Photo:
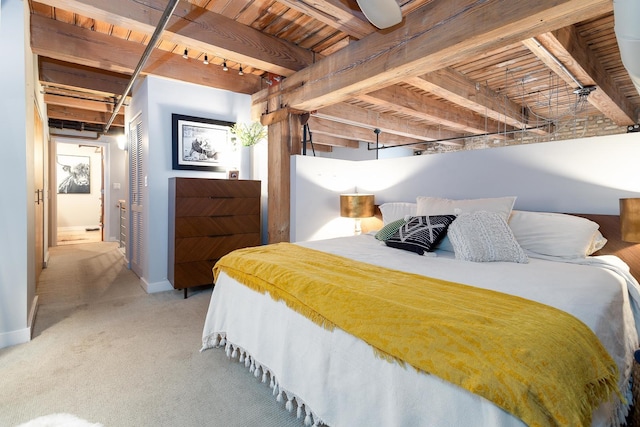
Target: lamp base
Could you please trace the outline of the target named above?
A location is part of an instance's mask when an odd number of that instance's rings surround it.
[[[361,220],[358,218],[356,218],[355,221],[354,235],[359,235],[362,233],[361,224]]]

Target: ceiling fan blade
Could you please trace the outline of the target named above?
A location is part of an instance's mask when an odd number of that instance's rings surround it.
[[[365,16],[372,24],[380,29],[384,29],[396,25],[402,21],[402,15],[400,7],[396,1],[397,0],[356,0],[360,8]]]

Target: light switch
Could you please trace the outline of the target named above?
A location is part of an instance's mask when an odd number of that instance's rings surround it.
[[[113,183],[113,190],[120,190],[121,188],[121,184],[119,183]]]

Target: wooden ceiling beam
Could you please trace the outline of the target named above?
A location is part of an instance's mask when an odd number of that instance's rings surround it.
[[[35,54],[86,66],[124,74],[132,74],[145,49],[144,45],[110,36],[72,25],[38,16],[31,15],[31,39],[32,49]],[[202,85],[224,89],[239,93],[252,94],[261,88],[262,82],[259,76],[247,73],[243,76],[223,71],[221,67],[203,64],[198,61],[186,60],[177,55],[155,49],[151,54],[141,74],[152,74]]]
[[[376,143],[376,134],[371,130],[356,126],[349,125],[319,118],[311,116],[308,122],[309,128],[313,135],[321,134],[346,139],[371,143]],[[417,141],[417,140],[387,133],[380,133],[378,136],[379,146],[394,146],[408,144],[416,144],[424,141]]]
[[[379,112],[344,103],[338,103],[311,113],[317,117],[356,126],[367,127],[371,130],[376,128],[380,129],[383,133],[389,133],[418,140],[429,141],[453,138],[463,136],[459,133],[444,129],[434,129],[416,121],[400,118],[389,113]],[[442,143],[446,145],[462,146],[464,144],[458,141],[447,141]]]
[[[458,0],[454,1],[432,1],[406,17],[403,25],[385,32],[376,32],[284,79],[281,85],[283,105],[305,111],[313,111],[405,80],[422,74],[446,67],[488,50],[511,44],[539,34],[607,13],[612,10],[612,2],[608,0],[542,0],[535,2],[515,2],[511,0],[488,0],[480,3],[474,0]]]
[[[261,32],[249,26],[239,23],[220,14],[208,11],[189,2],[180,2],[162,35],[163,40],[201,50],[211,55],[276,74],[286,76],[311,64],[314,60],[312,52],[280,39]],[[41,3],[149,35],[153,33],[166,7],[166,1],[158,0],[147,0],[143,2],[132,0],[40,0]]]
[[[49,119],[57,119],[89,123],[102,124],[106,124],[112,114],[102,112],[92,111],[75,108],[52,105],[47,105],[47,115]],[[124,127],[124,115],[118,114],[111,125],[119,127]]]
[[[82,98],[76,94],[75,96],[56,94],[44,93],[44,102],[49,105],[54,105],[98,112],[109,113],[113,112],[115,105],[107,100],[102,101],[91,99]],[[120,115],[124,115],[124,109],[120,109],[118,113]]]
[[[81,88],[92,92],[101,94],[105,96],[122,95],[127,86],[130,77],[126,75],[74,64],[40,56],[38,59],[39,67],[39,74],[40,82],[44,85],[53,85],[59,87],[65,87],[70,89]]]
[[[347,148],[355,149],[359,148],[359,142],[355,140],[337,137],[330,135],[319,133],[313,133],[312,141],[314,145],[319,144],[327,146]],[[308,146],[307,150],[309,151],[310,147]]]
[[[596,90],[588,94],[587,101],[619,126],[624,126],[636,123],[638,118],[635,110],[627,98],[623,95],[602,64],[589,51],[589,47],[573,25],[545,33],[523,42],[531,51],[563,80],[574,89],[578,89],[580,83],[583,87],[590,86],[596,86]],[[561,62],[565,69],[556,62]],[[570,72],[573,78],[568,75]]]
[[[537,128],[547,122],[529,120],[530,116],[522,106],[510,100],[505,96],[497,93],[486,86],[471,80],[461,73],[448,67],[421,76],[408,79],[404,82],[445,99],[448,101],[487,117],[497,122],[503,122],[515,128],[533,128],[532,132],[544,135],[548,134],[549,126],[542,128]]]
[[[396,85],[387,88],[375,91],[365,95],[359,95],[357,99],[379,106],[387,106],[391,103],[395,111],[420,119],[464,132],[476,134],[495,133],[515,130],[511,127],[508,127],[491,119],[487,119],[479,115],[451,104],[447,104],[400,86]],[[510,139],[507,135],[503,138]]]
[[[314,0],[313,2],[294,0],[278,0],[278,2],[283,4],[290,8],[298,11],[312,17],[317,20],[350,36],[360,39],[376,31],[376,28],[370,23],[359,9],[353,9],[349,7],[353,2],[346,3],[338,0]]]

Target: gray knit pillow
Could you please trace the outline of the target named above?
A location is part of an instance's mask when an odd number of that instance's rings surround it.
[[[447,234],[454,249],[456,259],[478,262],[503,261],[522,263],[528,263],[528,258],[516,240],[508,224],[500,214],[493,212],[477,211],[469,213],[461,213],[450,226]]]

